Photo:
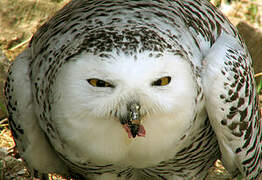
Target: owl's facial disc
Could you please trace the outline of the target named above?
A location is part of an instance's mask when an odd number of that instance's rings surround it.
[[[128,134],[129,139],[130,138],[132,137],[134,138],[137,136],[144,137],[145,135],[145,130],[142,124],[141,123],[142,116],[140,111],[140,107],[139,103],[133,102],[127,105],[127,115],[123,118],[121,118],[121,123],[122,123],[124,128]]]

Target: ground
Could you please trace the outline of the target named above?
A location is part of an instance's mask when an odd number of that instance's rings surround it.
[[[34,32],[51,16],[59,9],[65,5],[70,0],[0,0],[0,55],[1,57],[1,50],[7,58],[11,61],[27,46]],[[13,147],[14,147],[14,143],[7,125],[6,112],[3,107],[3,101],[2,97],[3,91],[2,89],[3,85],[3,81],[6,71],[6,65],[3,69],[0,65],[0,107],[1,111],[0,114],[0,180],[11,179],[30,179],[30,177],[23,162]],[[262,0],[211,0],[211,2],[218,6],[234,25],[236,25],[241,21],[247,22],[249,24],[253,27],[262,29]],[[213,168],[210,169],[208,180],[233,180],[223,167],[220,161],[217,161]],[[55,180],[62,179],[58,176],[54,175],[50,175],[50,178]],[[2,66],[2,61],[0,56],[0,64]],[[240,177],[234,179],[239,180],[242,178]]]

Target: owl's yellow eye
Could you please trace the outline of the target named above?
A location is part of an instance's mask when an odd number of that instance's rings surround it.
[[[152,85],[153,86],[164,86],[169,84],[171,80],[171,77],[169,76],[165,76],[167,77],[163,77],[159,79],[158,80],[153,82]]]
[[[113,85],[109,83],[99,79],[87,79],[88,83],[93,86],[96,87],[115,87]]]

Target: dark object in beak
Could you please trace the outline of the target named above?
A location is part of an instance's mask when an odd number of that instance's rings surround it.
[[[140,112],[140,105],[137,103],[131,103],[128,108],[129,108],[129,118],[128,125],[131,131],[131,133],[133,137],[134,139],[138,133],[139,128],[140,124],[141,117]]]
[[[131,131],[132,137],[135,138],[138,133],[139,127],[139,125],[129,125],[129,127]]]
[[[131,104],[130,104],[128,108],[129,108],[129,119],[128,117],[129,121],[127,123],[131,131],[131,133],[133,137],[134,138],[135,138],[138,132],[140,124],[141,117],[140,116],[140,105],[137,103],[133,103]]]
[[[137,136],[145,136],[145,132],[144,128],[141,124],[141,119],[142,119],[140,111],[140,107],[141,107],[138,103],[134,102],[131,102],[127,107],[127,112],[128,110],[127,116],[122,119],[121,118],[121,122],[124,126],[124,127],[127,132],[130,138],[132,134],[133,139],[134,138]]]

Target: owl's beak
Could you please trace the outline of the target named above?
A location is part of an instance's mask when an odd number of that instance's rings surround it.
[[[145,135],[145,130],[142,124],[141,123],[142,116],[140,111],[141,107],[139,103],[135,102],[133,102],[127,105],[127,115],[123,118],[121,118],[121,123],[128,134],[128,137],[131,138],[131,137],[135,138],[136,136],[140,136],[144,137]]]

